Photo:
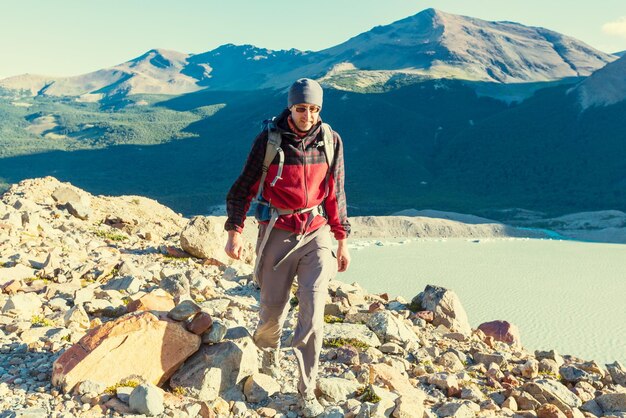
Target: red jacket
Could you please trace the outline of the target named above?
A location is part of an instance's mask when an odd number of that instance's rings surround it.
[[[299,233],[311,232],[328,223],[336,239],[345,239],[350,233],[350,224],[347,218],[346,200],[344,189],[344,173],[343,146],[340,136],[333,131],[335,154],[328,182],[329,193],[324,202],[326,187],[326,177],[328,166],[323,146],[321,120],[301,139],[289,128],[288,119],[290,112],[286,110],[277,118],[276,126],[282,135],[282,146],[285,156],[282,178],[278,180],[274,187],[269,186],[277,174],[279,158],[277,154],[269,169],[263,189],[263,198],[276,207],[290,210],[309,208],[323,203],[327,219],[317,215],[304,232],[309,213],[301,213],[280,216],[274,227]],[[242,231],[251,200],[257,195],[268,138],[266,129],[257,137],[241,174],[231,188],[227,196],[227,208],[228,218],[225,225],[226,230]]]

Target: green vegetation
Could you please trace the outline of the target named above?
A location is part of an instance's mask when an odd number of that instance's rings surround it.
[[[117,389],[120,387],[130,387],[134,388],[140,385],[141,384],[139,381],[131,379],[127,379],[129,380],[123,380],[119,382],[114,385],[107,387],[104,392],[109,395],[116,395],[117,393]]]
[[[105,239],[112,241],[123,241],[129,239],[127,235],[122,234],[115,232],[103,230],[95,230],[94,232],[96,236]]]
[[[44,316],[36,315],[34,315],[31,319],[31,324],[35,327],[43,327],[54,326],[54,322]]]
[[[54,150],[69,151],[99,149],[115,145],[130,144],[153,145],[181,139],[196,138],[195,134],[185,131],[186,127],[202,118],[212,116],[220,110],[220,106],[206,106],[194,112],[180,112],[161,107],[150,105],[172,96],[159,96],[142,95],[132,96],[120,102],[98,103],[81,103],[70,98],[56,97],[9,97],[0,95],[0,158]]]
[[[326,89],[323,119],[342,135],[347,169],[346,188],[351,215],[384,215],[403,209],[424,207],[481,215],[488,209],[495,215],[503,208],[516,207],[545,212],[548,217],[584,210],[614,209],[626,210],[626,181],[622,164],[626,155],[626,130],[621,126],[626,103],[581,111],[567,93],[568,85],[539,90],[539,86],[519,86],[519,91],[538,90],[534,97],[510,104],[477,94],[467,83],[449,80],[427,80],[413,85],[420,77],[396,75],[375,87],[376,94]],[[210,206],[223,204],[224,197],[239,173],[263,120],[275,116],[284,108],[284,92],[263,90],[243,92],[202,91],[180,96],[138,95],[119,102],[79,103],[69,98],[35,98],[8,93],[0,96],[0,188],[25,178],[53,175],[96,194],[143,194],[186,215],[205,214]],[[355,79],[340,73],[332,81],[350,88]]]
[[[329,348],[332,347],[338,348],[343,346],[348,345],[352,346],[362,351],[366,350],[370,347],[361,341],[353,338],[332,338],[328,339],[324,339],[324,346]]]
[[[376,403],[380,402],[381,398],[374,392],[372,385],[369,385],[358,388],[356,392],[356,396],[358,397],[361,402],[365,402]]]
[[[324,315],[324,322],[327,323],[331,324],[334,323],[343,323],[344,321],[344,319],[340,317],[332,315]]]
[[[177,396],[187,396],[187,392],[185,388],[181,386],[177,386],[172,389],[172,393]]]

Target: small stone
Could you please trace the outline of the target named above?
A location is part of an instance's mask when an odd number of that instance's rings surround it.
[[[194,316],[192,320],[187,326],[187,330],[197,335],[201,335],[212,327],[213,321],[211,316],[207,313],[203,312],[199,312]]]
[[[228,330],[224,323],[218,320],[214,320],[210,329],[202,334],[202,342],[209,344],[214,344],[218,343],[223,340]]]
[[[507,408],[513,411],[517,411],[518,410],[518,406],[516,400],[512,397],[508,397],[502,404],[503,409],[504,408]]]
[[[269,397],[280,391],[280,385],[271,377],[264,374],[257,373],[247,378],[244,385],[244,393],[248,402],[257,403],[264,401]]]
[[[538,418],[568,418],[557,406],[550,404],[542,404],[537,410],[537,414]]]
[[[564,364],[564,360],[563,360],[562,356],[560,356],[556,350],[544,351],[535,350],[535,356],[537,360],[541,361],[543,359],[550,359],[555,361],[559,367]]]
[[[92,393],[93,394],[100,394],[104,392],[106,388],[106,385],[102,383],[89,380],[85,380],[76,386],[76,393],[83,395]]]
[[[360,364],[359,352],[356,348],[348,344],[341,347],[337,348],[336,353],[336,360],[338,363],[350,365],[356,365]]]
[[[129,398],[134,389],[133,387],[127,386],[121,386],[116,388],[116,395],[119,400],[123,402],[127,403],[129,402]]]
[[[131,409],[141,414],[144,414],[150,416],[162,414],[164,410],[163,397],[162,390],[152,384],[146,383],[138,386],[131,392],[129,399],[129,405]]]
[[[71,308],[63,317],[64,321],[66,327],[70,329],[83,330],[89,329],[90,323],[89,317],[82,305],[82,303]]]
[[[212,408],[214,409],[215,413],[219,415],[220,416],[228,416],[230,411],[230,407],[229,403],[224,400],[223,398],[219,397],[217,399],[213,401]]]
[[[381,302],[376,301],[371,304],[368,309],[368,312],[372,313],[381,311],[385,309],[385,305]]]
[[[178,321],[183,321],[200,312],[201,308],[194,302],[190,300],[184,300],[168,313],[168,317]]]
[[[379,348],[379,349],[382,353],[389,354],[402,354],[404,351],[404,349],[396,343],[389,342],[382,344]]]
[[[559,367],[556,361],[552,359],[545,358],[540,360],[539,365],[539,372],[550,374],[556,376],[558,376],[559,371]]]
[[[415,317],[423,320],[429,323],[433,321],[434,319],[434,312],[432,311],[419,311],[415,313]]]
[[[169,293],[159,290],[146,294],[135,300],[134,300],[127,305],[127,312],[144,311],[164,311],[168,312],[174,308],[175,304],[173,298]]]
[[[256,410],[261,417],[271,417],[269,418],[276,416],[277,412],[275,409],[267,407],[262,407]]]
[[[435,359],[435,364],[443,366],[447,371],[456,372],[460,371],[464,369],[464,365],[456,354],[452,352],[447,352]]]
[[[563,380],[569,383],[576,383],[582,380],[589,380],[589,374],[583,370],[573,365],[569,365],[567,366],[562,366],[559,370],[560,375]]]
[[[530,379],[534,378],[538,376],[539,368],[539,362],[535,359],[529,358],[524,364],[520,366],[520,370],[523,377]]]

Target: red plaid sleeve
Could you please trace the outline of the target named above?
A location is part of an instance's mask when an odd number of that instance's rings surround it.
[[[264,130],[255,140],[241,174],[232,186],[226,198],[226,205],[228,218],[225,224],[225,230],[234,230],[239,232],[243,231],[245,219],[252,200],[256,195],[259,186],[265,152],[267,141],[267,132]]]

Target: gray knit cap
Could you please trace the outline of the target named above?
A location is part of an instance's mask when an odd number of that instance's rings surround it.
[[[288,94],[288,108],[296,104],[307,103],[317,105],[321,108],[323,101],[323,90],[319,83],[314,80],[306,78],[302,78],[294,82],[290,88]]]

